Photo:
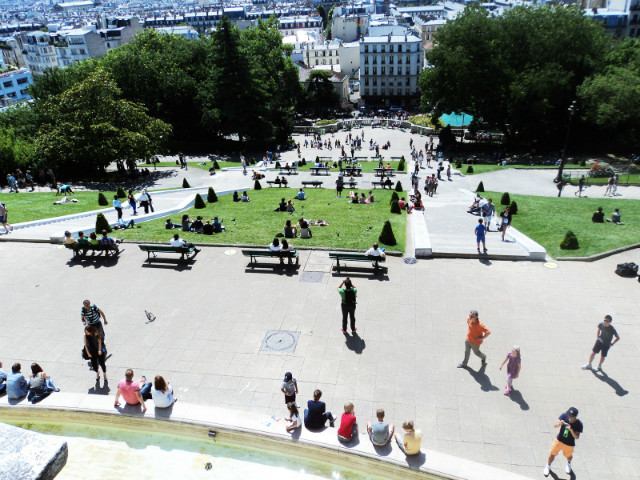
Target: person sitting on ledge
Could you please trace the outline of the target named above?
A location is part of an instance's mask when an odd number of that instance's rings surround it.
[[[598,207],[597,211],[593,213],[592,220],[592,222],[597,223],[604,223],[604,218],[603,207]]]
[[[9,400],[17,400],[27,396],[29,389],[29,382],[21,372],[21,363],[14,363],[12,366],[12,373],[7,376],[6,385],[7,396]]]
[[[334,418],[331,413],[326,411],[326,403],[320,400],[322,393],[319,389],[316,389],[313,394],[313,400],[309,400],[307,403],[307,409],[304,410],[304,424],[307,429],[319,429],[323,428],[328,420],[330,422],[330,426],[334,427]]]
[[[373,423],[369,421],[367,425],[367,430],[371,441],[375,446],[382,447],[386,446],[394,435],[395,427],[393,424],[389,425],[384,419],[385,413],[383,409],[378,409],[376,412],[377,422]]]
[[[411,419],[403,423],[402,427],[405,433],[402,437],[397,433],[395,435],[396,440],[399,447],[407,456],[416,455],[420,453],[420,447],[422,436],[421,430],[414,430],[414,423]]]
[[[611,222],[617,225],[624,225],[624,224],[621,220],[621,215],[619,211],[619,208],[615,208],[614,212],[612,215],[612,219],[607,219],[608,222]]]

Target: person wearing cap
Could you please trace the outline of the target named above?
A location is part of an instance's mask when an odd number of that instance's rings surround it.
[[[615,328],[611,325],[612,321],[612,317],[609,315],[605,315],[603,322],[599,323],[597,331],[596,341],[590,355],[588,363],[582,366],[582,370],[587,370],[592,369],[592,363],[596,354],[600,353],[600,360],[598,365],[595,370],[597,372],[601,372],[603,363],[611,346],[618,342],[620,338]],[[612,340],[614,336],[616,340]]]
[[[570,407],[566,413],[561,414],[554,426],[555,428],[560,427],[559,432],[551,448],[547,464],[543,470],[543,474],[546,478],[550,473],[550,467],[556,456],[561,451],[567,460],[566,473],[571,475],[572,469],[571,462],[573,457],[573,453],[575,445],[575,440],[579,438],[583,430],[583,424],[578,418],[578,409],[574,407]]]
[[[465,353],[464,360],[456,368],[466,368],[469,358],[470,352],[472,349],[475,355],[481,358],[482,366],[486,365],[486,355],[480,351],[480,346],[484,340],[490,335],[490,331],[479,319],[478,311],[472,310],[467,318],[468,330],[467,337],[465,341]]]
[[[512,350],[509,352],[499,368],[500,371],[507,362],[507,383],[506,387],[505,395],[510,395],[512,388],[512,383],[514,378],[518,378],[520,372],[521,366],[520,348],[518,345],[514,345]]]
[[[296,395],[298,392],[297,382],[295,378],[293,378],[291,372],[286,372],[284,378],[281,388],[281,390],[284,394],[285,404],[292,402],[295,404],[296,399]]]

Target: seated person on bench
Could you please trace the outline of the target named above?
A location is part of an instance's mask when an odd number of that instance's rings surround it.
[[[280,180],[280,182],[282,185],[286,187],[288,182],[287,178],[283,176],[282,176]]]
[[[390,190],[392,187],[392,182],[390,178],[388,176],[385,181],[383,183],[383,188],[387,188],[387,186]]]
[[[89,244],[92,245],[99,245],[99,240],[98,242],[97,236],[95,232],[91,232],[89,236]]]
[[[283,239],[281,243],[280,251],[285,252],[295,252],[295,248],[285,239]],[[290,256],[289,260],[289,264],[292,264],[292,259]],[[283,259],[281,259],[281,262],[283,262]]]
[[[386,257],[385,249],[383,248],[379,248],[379,247],[379,246],[377,242],[373,244],[372,248],[371,248],[365,252],[365,255],[370,256],[372,256],[384,258]]]
[[[592,220],[592,222],[597,223],[604,223],[604,216],[603,209],[602,207],[598,207],[597,211],[593,213]]]
[[[81,245],[88,245],[89,243],[89,238],[85,236],[84,232],[80,231],[78,234],[78,243]]]
[[[102,230],[102,236],[99,241],[100,244],[106,249],[110,249],[114,250],[119,251],[118,246],[115,239],[111,237],[109,237],[106,230]],[[121,240],[118,241],[121,243]]]
[[[72,235],[70,232],[71,231],[65,231],[64,236],[65,234],[64,243],[64,244],[71,245],[77,243],[77,241]]]
[[[173,238],[169,242],[172,247],[194,248],[196,253],[200,252],[201,250],[197,248],[196,249],[194,244],[189,242],[189,243],[179,237],[179,234],[175,233]]]

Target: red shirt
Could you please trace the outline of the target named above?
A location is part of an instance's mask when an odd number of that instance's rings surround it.
[[[347,439],[351,439],[353,432],[353,427],[356,422],[356,418],[354,414],[343,413],[340,426],[337,433],[340,436]]]

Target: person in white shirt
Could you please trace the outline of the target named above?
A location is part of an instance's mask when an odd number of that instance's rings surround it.
[[[166,382],[162,376],[158,375],[155,376],[153,385],[151,388],[151,395],[156,408],[167,408],[173,405],[177,399],[173,395],[173,390],[170,382]]]
[[[273,252],[277,252],[281,251],[281,248],[280,243],[278,237],[274,238],[273,243],[269,245],[269,250]]]
[[[365,252],[365,255],[370,256],[378,256],[384,258],[386,257],[386,254],[384,250],[380,249],[378,243],[374,243],[372,247],[373,248],[371,248]]]
[[[287,407],[289,411],[290,417],[285,420],[287,421],[286,430],[289,432],[301,427],[302,424],[297,407],[294,401],[287,403]]]
[[[170,245],[174,247],[178,247],[195,248],[196,253],[201,251],[201,250],[197,248],[196,249],[194,244],[189,242],[187,242],[179,237],[179,234],[175,234],[173,238],[173,239],[170,240]]]

